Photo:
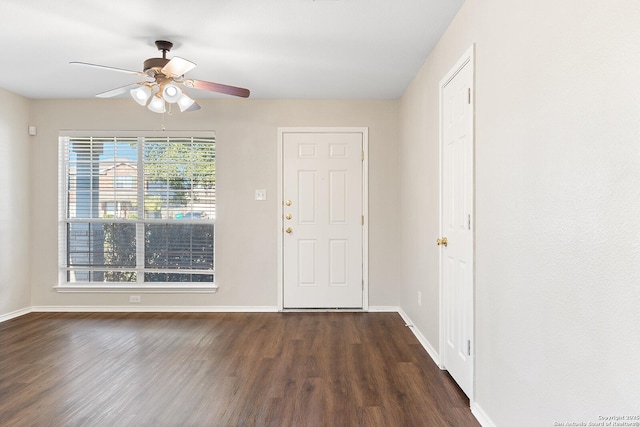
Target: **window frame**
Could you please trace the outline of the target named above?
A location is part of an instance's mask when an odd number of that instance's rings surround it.
[[[54,289],[58,292],[99,292],[174,293],[213,293],[217,291],[218,287],[215,281],[215,218],[195,219],[190,219],[188,223],[193,225],[200,224],[213,225],[213,269],[204,271],[196,270],[185,270],[184,273],[197,274],[213,274],[213,282],[94,282],[67,282],[67,273],[70,269],[67,265],[68,247],[67,233],[68,225],[75,222],[89,223],[103,223],[140,224],[144,227],[148,224],[185,224],[181,221],[162,219],[148,219],[143,217],[134,219],[116,218],[92,218],[76,219],[67,217],[68,179],[68,172],[69,166],[65,148],[69,139],[84,138],[124,138],[138,139],[138,145],[146,138],[150,139],[175,138],[183,139],[190,138],[212,138],[216,143],[216,136],[214,131],[60,131],[58,137],[58,271],[58,282]],[[137,267],[129,270],[135,270],[139,275],[145,272],[162,272],[162,269],[152,271]],[[138,167],[138,183],[144,182],[143,169]],[[137,192],[139,200],[143,200],[144,190],[139,187]],[[92,270],[101,270],[99,267]],[[139,156],[138,162],[142,162]]]

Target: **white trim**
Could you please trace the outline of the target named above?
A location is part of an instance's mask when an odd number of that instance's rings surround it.
[[[414,323],[403,309],[399,307],[398,312],[412,332],[437,366],[442,370],[439,353],[435,349],[428,340],[415,325]]]
[[[496,427],[496,425],[489,417],[486,413],[480,406],[476,401],[471,404],[471,411],[482,427]]]
[[[278,128],[277,139],[277,198],[278,202],[277,227],[277,296],[278,310],[281,311],[284,309],[284,287],[283,242],[283,227],[284,209],[283,202],[284,198],[283,193],[283,182],[284,178],[283,169],[284,165],[283,158],[283,134],[285,130],[284,128]]]
[[[213,281],[206,285],[193,282],[186,285],[176,283],[144,282],[144,272],[151,272],[145,266],[143,245],[138,245],[136,252],[136,266],[132,268],[84,267],[69,266],[67,260],[68,246],[67,239],[67,223],[91,223],[100,224],[111,223],[136,224],[136,242],[144,241],[144,224],[178,224],[174,219],[140,219],[130,220],[115,218],[70,218],[67,211],[69,164],[70,143],[79,138],[91,141],[95,138],[106,138],[110,140],[137,140],[137,155],[136,166],[138,182],[142,182],[144,174],[143,147],[147,139],[181,138],[196,140],[210,140],[215,154],[216,135],[214,130],[184,131],[105,131],[60,130],[58,136],[58,283],[52,288],[61,293],[94,293],[129,292],[152,293],[216,293],[218,288]],[[105,272],[115,270],[138,272],[136,286],[120,284],[105,285],[100,283],[74,282],[68,281],[68,273],[76,271],[100,271]],[[187,270],[166,268],[152,270],[158,273],[179,273],[212,275],[215,281],[215,269]],[[194,225],[201,224],[215,226],[215,215],[213,219],[188,221]],[[144,192],[138,187],[136,191],[137,205],[141,207],[144,203]],[[215,228],[212,255],[215,268]],[[214,188],[213,193],[214,201],[216,192]]]
[[[401,308],[397,306],[370,306],[368,310],[368,312],[395,312],[400,313]]]
[[[473,76],[473,81],[471,89],[471,101],[473,117],[472,119],[471,140],[475,154],[475,44],[472,44],[462,56],[439,83],[439,120],[438,124],[439,132],[439,221],[438,228],[439,236],[443,236],[443,220],[442,216],[443,202],[443,178],[442,174],[443,168],[443,114],[443,98],[444,88],[460,71],[465,65],[470,64]],[[472,403],[474,401],[475,389],[475,349],[477,346],[475,335],[475,222],[475,156],[472,160],[473,190],[474,195],[471,214],[473,218],[474,247],[473,248],[473,286],[474,288],[472,322],[472,340],[471,391],[469,398]],[[445,333],[444,329],[445,321],[443,293],[442,260],[442,250],[439,250],[438,269],[439,295],[439,349],[445,349]],[[443,363],[439,365],[441,369],[446,369]]]
[[[57,236],[58,258],[57,262],[58,270],[58,279],[57,284],[67,283],[67,277],[66,270],[61,269],[60,266],[65,265],[66,261],[67,247],[67,227],[61,226],[62,222],[66,217],[66,206],[68,182],[68,169],[65,167],[68,162],[68,152],[65,148],[67,143],[61,143],[60,138],[65,136],[59,133],[58,142],[58,160],[56,165],[58,174],[58,190],[57,199],[58,203],[57,222]],[[63,168],[61,164],[65,165]]]
[[[369,180],[368,176],[369,154],[369,144],[368,127],[364,127],[362,128],[354,128],[359,129],[362,133],[363,139],[363,160],[362,164],[363,192],[362,196],[364,222],[363,225],[362,241],[363,247],[363,264],[362,268],[363,288],[363,305],[362,307],[365,311],[369,309],[369,271],[368,264],[369,254],[368,249],[369,245],[368,241],[369,229],[369,213],[368,209],[369,203]]]
[[[395,306],[371,306],[368,311],[371,312],[395,312],[399,314],[405,322],[406,326],[410,328],[412,332],[429,355],[439,368],[442,369],[438,352],[435,349],[428,340],[414,324],[413,322],[407,314],[401,307]]]
[[[206,313],[229,312],[276,312],[279,310],[274,306],[143,306],[136,304],[137,305],[119,306],[35,306],[31,308],[31,312],[167,312],[175,313],[183,312],[187,313],[198,312]]]
[[[369,311],[368,238],[369,226],[368,193],[369,189],[368,166],[369,158],[368,131],[368,127],[278,127],[277,146],[278,201],[277,230],[278,230],[277,251],[277,270],[278,308],[281,312],[284,308],[284,279],[282,221],[283,215],[283,169],[284,165],[283,160],[283,137],[286,132],[307,133],[358,133],[362,134],[364,155],[362,172],[363,174],[363,211],[364,219],[362,240],[363,248],[363,266],[362,277],[363,281],[362,310]]]
[[[205,287],[187,286],[183,287],[177,286],[148,287],[118,286],[76,285],[66,285],[62,286],[54,286],[53,288],[60,293],[151,293],[160,294],[165,293],[176,294],[185,293],[183,294],[198,293],[216,293],[218,290],[218,286],[209,286]]]
[[[286,313],[364,313],[365,311],[361,309],[339,308],[322,308],[318,309],[314,308],[293,308],[289,309],[283,309],[279,312]]]
[[[31,312],[32,312],[32,308],[30,307],[29,307],[17,310],[1,315],[0,316],[0,323],[22,316]]]
[[[188,134],[190,136],[202,138],[216,137],[216,130],[150,130],[133,130],[129,131],[123,130],[112,131],[96,130],[67,130],[63,129],[58,132],[59,137],[68,137],[72,138],[77,137],[129,137],[133,138],[149,136],[154,138],[163,137],[183,137]]]

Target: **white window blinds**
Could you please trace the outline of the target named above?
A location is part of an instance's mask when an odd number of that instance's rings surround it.
[[[212,134],[195,136],[137,135],[81,135],[70,133],[60,137],[60,264],[61,278],[59,286],[88,285],[160,286],[193,283],[214,284],[214,232],[216,199],[215,194],[215,139]]]

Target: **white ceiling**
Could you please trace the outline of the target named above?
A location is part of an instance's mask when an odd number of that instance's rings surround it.
[[[179,56],[198,64],[186,77],[249,88],[252,98],[314,98],[395,99],[402,94],[462,4],[464,0],[120,0],[0,0],[0,87],[30,98],[91,98],[97,93],[135,82],[136,76],[70,65],[71,60],[141,71],[144,59],[161,56],[153,42],[158,39],[173,41],[174,47],[167,57]],[[191,89],[194,98],[226,97]]]

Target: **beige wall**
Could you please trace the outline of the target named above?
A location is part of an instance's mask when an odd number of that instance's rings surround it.
[[[601,416],[637,414],[640,400],[640,220],[640,77],[640,3],[634,0],[617,0],[605,2],[559,1],[468,0],[401,100],[399,154],[402,305],[433,346],[438,347],[438,279],[436,238],[438,233],[438,84],[443,77],[472,43],[476,43],[476,378],[475,411],[483,411],[496,426],[551,426],[555,422],[595,422]],[[417,306],[417,291],[423,292],[424,307]]]
[[[30,307],[29,223],[28,219],[30,214],[29,195],[30,169],[29,171],[30,138],[27,133],[29,122],[29,101],[25,98],[0,89],[0,200],[2,200],[0,222],[0,317]]]
[[[142,294],[142,305],[189,307],[206,306],[243,307],[277,307],[277,235],[278,231],[277,168],[277,127],[290,126],[364,126],[369,128],[370,194],[369,198],[370,226],[369,240],[370,286],[370,305],[395,306],[399,305],[397,242],[397,101],[339,101],[321,100],[305,101],[285,100],[275,101],[253,100],[201,100],[201,111],[163,116],[152,113],[127,99],[115,100],[33,100],[32,123],[38,126],[38,135],[32,143],[33,153],[31,160],[34,173],[31,191],[32,199],[32,303],[34,307],[53,306],[128,306],[128,294],[61,294],[52,289],[57,280],[57,140],[58,130],[160,130],[163,122],[167,130],[215,130],[217,138],[217,166],[216,281],[220,288],[216,294]],[[254,190],[267,189],[267,202],[254,202]]]
[[[399,103],[395,101],[309,101],[205,100],[201,112],[163,116],[152,114],[127,100],[63,100],[31,101],[0,91],[1,195],[30,213],[31,223],[11,218],[2,220],[2,298],[0,314],[27,306],[128,306],[126,294],[58,294],[52,289],[57,279],[56,168],[58,130],[159,129],[164,118],[167,129],[214,129],[218,138],[219,218],[217,228],[217,274],[220,292],[212,295],[143,295],[143,306],[275,306],[277,302],[276,265],[277,210],[276,131],[278,126],[368,126],[370,130],[370,305],[401,305],[433,347],[438,348],[438,224],[438,82],[471,44],[476,43],[476,386],[474,408],[498,426],[544,426],[567,421],[597,421],[599,416],[634,415],[640,398],[640,333],[640,281],[640,148],[640,48],[640,3],[634,0],[613,0],[608,2],[556,1],[467,0]],[[31,183],[31,192],[14,192],[5,182]],[[23,131],[29,116],[40,132],[30,139]],[[269,201],[255,203],[252,191],[266,187]],[[18,237],[31,232],[30,246]],[[423,294],[423,306],[417,306],[417,291]]]

